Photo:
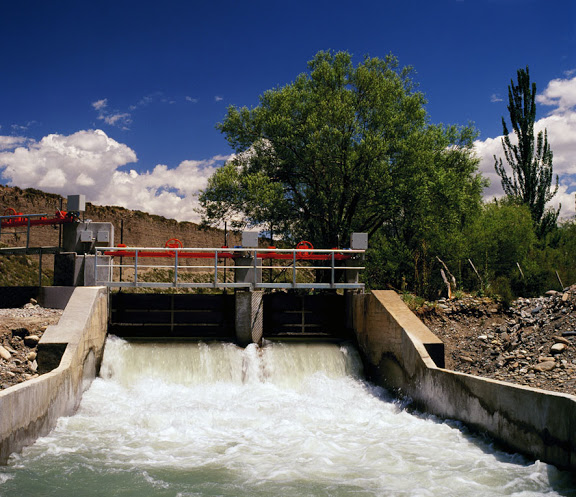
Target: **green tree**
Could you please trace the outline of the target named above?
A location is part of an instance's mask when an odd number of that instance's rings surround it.
[[[474,261],[477,268],[484,276],[488,280],[501,276],[509,277],[519,271],[517,264],[523,266],[529,255],[535,246],[536,238],[530,212],[527,206],[514,203],[506,201],[495,201],[485,204],[481,214],[470,226],[466,234],[469,248],[469,257]]]
[[[236,220],[236,227],[264,225],[289,240],[307,239],[321,248],[347,244],[351,231],[386,232],[386,236],[413,239],[417,236],[426,236],[438,211],[446,215],[439,223],[452,227],[454,221],[461,223],[469,202],[478,204],[483,182],[476,173],[477,162],[472,153],[473,129],[429,125],[423,95],[414,88],[410,68],[400,69],[396,57],[366,58],[355,66],[349,53],[319,52],[308,65],[309,71],[298,76],[293,83],[261,94],[259,105],[253,109],[230,107],[224,120],[218,126],[236,153],[236,157],[214,174],[200,197],[205,224],[215,224],[225,220]]]
[[[504,117],[502,118],[503,132],[502,145],[506,161],[512,170],[512,177],[508,176],[502,160],[494,156],[496,173],[501,177],[502,186],[507,196],[514,201],[528,206],[539,237],[542,238],[555,227],[560,208],[556,210],[546,209],[546,205],[558,191],[558,175],[554,189],[552,185],[553,175],[553,155],[548,142],[546,130],[539,132],[536,139],[534,128],[536,113],[536,83],[530,83],[529,68],[517,70],[518,85],[512,81],[508,89],[509,99],[508,110],[513,131],[519,143],[512,144],[509,131]]]

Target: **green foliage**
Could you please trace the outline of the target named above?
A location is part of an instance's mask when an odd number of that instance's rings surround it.
[[[507,202],[501,202],[493,201],[484,206],[481,214],[469,228],[466,234],[469,247],[468,251],[469,257],[483,277],[488,280],[501,276],[511,276],[512,272],[518,272],[517,264],[524,265],[529,254],[533,251],[537,241],[529,209],[525,206]]]
[[[495,299],[500,300],[505,307],[509,307],[515,298],[515,295],[511,287],[510,279],[506,277],[502,276],[498,276],[490,285],[487,290],[486,295]]]
[[[264,225],[288,241],[305,239],[320,247],[332,247],[346,244],[352,231],[368,232],[371,236],[379,233],[385,244],[402,246],[410,250],[424,246],[437,247],[446,241],[438,222],[455,237],[479,204],[483,181],[476,173],[477,162],[472,153],[472,142],[476,133],[470,128],[445,127],[428,123],[423,95],[414,89],[410,68],[400,69],[396,57],[366,58],[355,67],[349,53],[319,52],[309,64],[309,72],[299,75],[292,84],[265,92],[260,98],[260,105],[254,109],[230,107],[223,122],[218,126],[237,154],[235,159],[217,171],[200,197],[204,223],[214,225],[228,219],[236,228]]]
[[[529,71],[527,67],[517,71],[518,85],[512,84],[508,87],[509,97],[508,109],[513,130],[517,139],[518,144],[512,144],[505,119],[502,117],[503,134],[502,145],[506,161],[512,170],[512,176],[509,177],[501,159],[494,157],[496,171],[501,178],[503,190],[511,200],[527,205],[530,210],[533,221],[536,225],[539,238],[543,238],[555,228],[560,208],[556,211],[546,209],[546,205],[558,191],[558,179],[556,175],[556,185],[552,189],[553,169],[553,155],[547,140],[547,130],[539,132],[535,141],[534,128],[536,116],[536,83],[530,84]]]

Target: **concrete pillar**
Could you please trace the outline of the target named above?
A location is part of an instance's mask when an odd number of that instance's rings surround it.
[[[237,291],[235,295],[235,322],[236,338],[239,345],[245,346],[251,343],[261,343],[263,332],[263,291]]]
[[[97,256],[93,255],[87,255],[83,256],[84,260],[84,286],[96,286],[104,284],[106,282],[111,281],[111,256],[101,255]],[[98,267],[98,281],[96,281],[95,264],[95,257],[98,257],[98,265],[103,265],[107,267]]]
[[[254,270],[254,257],[239,257],[234,260],[234,264],[241,267],[235,269],[235,282],[242,283],[249,283],[253,285],[257,284],[262,282],[262,268],[258,267]]]
[[[63,252],[59,254],[55,254],[54,261],[54,286],[79,286],[83,285],[83,258],[79,258],[75,252]]]
[[[112,223],[102,222],[81,222],[77,223],[68,223],[63,225],[63,234],[62,245],[65,252],[75,252],[79,254],[89,253],[93,252],[96,248],[110,247],[114,246],[114,227]]]

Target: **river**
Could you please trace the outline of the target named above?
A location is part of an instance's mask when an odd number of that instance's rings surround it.
[[[509,496],[576,495],[575,479],[554,467],[499,451],[487,440],[470,435],[459,423],[439,420],[432,416],[410,413],[384,390],[363,380],[361,362],[353,346],[298,344],[268,344],[262,348],[251,345],[244,349],[228,344],[137,344],[109,337],[100,374],[85,393],[77,413],[60,419],[55,429],[20,454],[11,456],[8,466],[0,467],[0,497],[80,496],[173,497],[220,496],[355,496]]]

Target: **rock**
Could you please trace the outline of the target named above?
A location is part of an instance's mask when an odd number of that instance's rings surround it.
[[[488,339],[487,335],[482,335],[478,336],[479,341],[480,340],[483,340],[484,341]]]
[[[33,360],[34,362],[37,356],[37,353],[34,351],[30,351],[32,352],[28,353],[27,357],[26,357],[28,361],[32,362]]]
[[[32,298],[31,298],[29,302],[30,304],[34,305],[38,305],[38,303],[36,299]]]
[[[556,360],[552,357],[539,357],[538,360],[538,362],[545,362],[554,361]]]
[[[533,315],[538,314],[541,310],[542,312],[542,305],[539,305],[535,307],[535,308],[531,310],[531,314]]]
[[[553,355],[562,353],[567,347],[567,345],[563,343],[555,343],[551,348],[551,352]]]
[[[549,296],[553,296],[558,294],[559,292],[555,290],[550,290],[546,292],[545,291],[545,295]]]
[[[568,300],[569,296],[569,294],[568,293],[564,293],[561,298],[562,302],[566,302]]]
[[[550,371],[556,367],[556,363],[553,361],[546,361],[534,366],[533,367],[534,370],[542,372],[546,371]]]
[[[38,342],[40,341],[40,337],[39,337],[36,335],[30,335],[26,337],[25,336],[24,341],[25,345],[29,347],[33,347],[37,346]]]
[[[466,356],[462,356],[460,357],[461,361],[468,363],[474,363],[474,360],[470,357]]]
[[[38,367],[38,365],[36,361],[35,360],[30,362],[29,361],[29,366],[32,371],[35,372],[37,371]]]
[[[0,346],[0,358],[1,358],[7,361],[10,360],[12,354],[1,345]]]
[[[23,338],[29,335],[30,333],[28,329],[26,328],[18,328],[12,330],[12,337],[18,337]]]
[[[562,337],[556,336],[554,336],[552,337],[556,344],[557,343],[562,343],[567,345],[571,345],[571,342],[567,339]]]

